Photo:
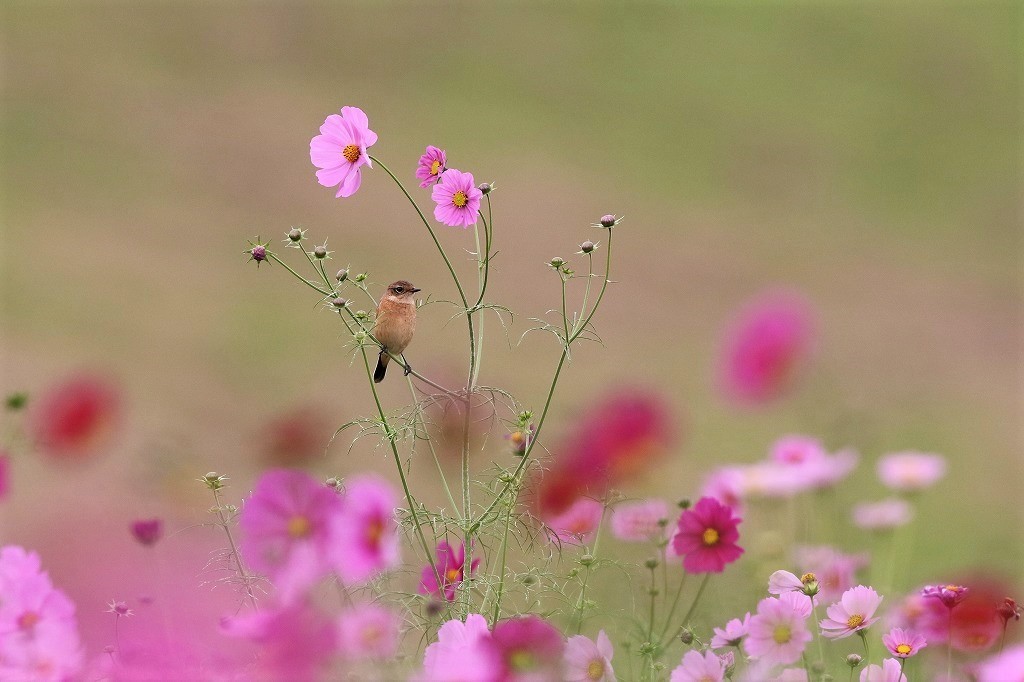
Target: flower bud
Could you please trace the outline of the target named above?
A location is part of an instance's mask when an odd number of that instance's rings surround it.
[[[601,217],[600,222],[601,226],[607,228],[611,228],[617,224],[617,219],[615,215],[607,214]]]
[[[679,638],[682,643],[687,645],[691,644],[694,640],[694,635],[692,631],[688,628],[683,628],[679,634]]]
[[[10,411],[17,411],[23,409],[26,405],[28,401],[28,394],[24,392],[15,392],[7,396],[5,400],[6,409]]]
[[[341,297],[337,297],[332,300],[332,305],[337,308],[341,309],[346,307],[349,303],[348,299]]]
[[[348,269],[342,269],[337,272],[335,277],[338,282],[344,282],[348,278],[349,274]]]
[[[685,510],[689,509],[692,505],[691,500],[684,498],[677,503],[678,508]]]
[[[365,341],[367,337],[366,333],[362,331],[359,331],[354,334],[354,338],[356,342],[361,344]]]
[[[824,662],[819,660],[811,664],[811,672],[816,675],[820,675],[825,672],[826,668]]]
[[[644,655],[648,654],[653,653],[655,648],[653,644],[649,642],[643,642],[639,648],[639,653]]]
[[[595,557],[590,554],[583,554],[579,559],[579,563],[584,566],[588,567],[592,565],[595,561]]]
[[[353,314],[357,319],[361,321],[365,321],[369,319],[369,315],[367,311],[363,310],[358,310]]]
[[[251,256],[254,261],[261,262],[266,260],[266,250],[265,246],[261,245],[255,245],[250,251]]]
[[[533,585],[537,582],[537,578],[532,574],[526,574],[521,578],[521,582],[523,585],[528,587]]]
[[[574,567],[567,574],[570,579],[577,577],[579,574],[579,569],[578,567]]]
[[[335,490],[336,492],[340,492],[342,487],[342,481],[336,477],[333,477],[326,479],[325,484],[328,487]]]
[[[851,653],[846,657],[845,661],[847,665],[851,668],[856,668],[862,663],[863,659],[859,654]]]
[[[549,263],[552,268],[559,269],[565,264],[564,258],[556,257],[551,259]]]
[[[289,231],[287,235],[289,240],[293,242],[298,242],[304,237],[301,230],[297,228],[294,228]]]
[[[228,478],[215,472],[208,472],[199,480],[212,490],[218,490],[224,487],[224,482]]]
[[[590,241],[584,241],[580,246],[581,251],[585,254],[588,254],[594,251],[595,247],[594,242]]]
[[[440,602],[436,600],[432,600],[427,603],[426,608],[426,613],[429,618],[433,618],[441,614],[444,609],[444,605]]]
[[[323,259],[327,257],[327,250],[325,245],[319,245],[314,248],[313,254],[315,258],[319,259]]]
[[[367,278],[368,277],[367,273],[360,273],[355,276],[354,279],[355,282],[360,283],[364,282]]]
[[[493,190],[493,184],[486,182],[479,184],[478,188],[484,196],[488,194]]]
[[[659,559],[652,557],[645,560],[645,567],[652,570],[656,568],[659,564]]]
[[[659,589],[655,587],[653,587],[648,589],[648,594],[653,597],[657,597],[660,593]]]

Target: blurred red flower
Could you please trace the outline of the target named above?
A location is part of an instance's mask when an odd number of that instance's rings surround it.
[[[121,402],[119,390],[109,380],[96,376],[82,375],[67,379],[50,389],[37,400],[30,417],[29,427],[34,440],[43,452],[54,457],[84,458],[94,454],[109,443],[121,415]]]
[[[944,643],[949,641],[949,619],[952,615],[952,646],[955,650],[967,652],[980,652],[990,649],[999,639],[1003,631],[1003,620],[998,611],[1004,603],[1005,596],[1011,589],[1011,585],[990,576],[975,576],[957,580],[955,584],[969,586],[969,593],[951,610],[939,599],[923,599],[920,626],[930,643]]]
[[[263,455],[271,466],[296,466],[318,457],[323,457],[333,431],[327,415],[318,408],[301,406],[289,410],[271,419],[263,430]]]

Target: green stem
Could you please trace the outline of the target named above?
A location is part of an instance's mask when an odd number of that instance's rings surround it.
[[[443,488],[453,509],[456,514],[460,514],[458,507],[451,492],[442,467],[433,444],[433,439],[428,436],[430,435],[425,433],[425,438],[442,483]],[[414,407],[414,431],[416,422],[422,425],[425,431],[426,426],[421,417],[414,386],[410,377],[406,376]],[[459,519],[460,525],[463,520],[460,515]]]
[[[252,578],[247,573],[232,535],[228,526],[228,520],[225,515],[218,489],[214,488],[212,490],[215,500],[217,513],[229,543],[230,551],[235,563],[236,569],[243,583],[246,595],[250,603],[254,610],[258,610],[258,605],[255,597],[252,591]]]
[[[672,619],[679,604],[680,598],[687,580],[688,573],[684,570],[678,587],[666,620],[665,626],[659,638],[659,648],[663,648],[666,643],[665,638],[671,627]]]
[[[684,624],[688,623],[690,618],[695,610],[702,596],[711,576],[711,573],[706,573],[695,597],[691,605],[682,620]]]
[[[500,608],[503,595],[505,579],[507,547],[512,511],[512,504],[508,505],[500,552],[500,566],[499,581],[497,589],[492,620],[492,627],[498,620],[500,616]]]
[[[825,658],[824,655],[822,637],[817,614],[817,604],[814,597],[809,597],[812,605],[812,614],[814,625],[814,635],[816,640],[819,653],[819,660],[824,662]]]
[[[268,250],[267,253],[268,258],[279,264],[289,271],[294,277],[319,293],[323,296],[330,296],[332,292],[322,290],[316,285],[299,274],[276,255]]]

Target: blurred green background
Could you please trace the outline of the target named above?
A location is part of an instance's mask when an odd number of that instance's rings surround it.
[[[209,501],[194,479],[210,469],[233,476],[240,497],[258,470],[262,423],[294,405],[315,404],[339,424],[373,410],[364,375],[343,347],[336,320],[278,267],[248,265],[242,251],[257,233],[278,243],[292,224],[306,227],[315,243],[328,236],[336,265],[368,272],[375,288],[404,277],[440,299],[454,294],[426,233],[382,171],[365,171],[361,192],[344,201],[316,183],[307,145],[326,115],[348,104],[363,108],[380,139],[373,152],[408,181],[425,144],[446,147],[452,165],[494,182],[497,243],[492,299],[518,312],[507,342],[492,321],[481,381],[508,388],[528,406],[540,407],[558,346],[541,334],[514,345],[533,317],[557,305],[558,285],[545,261],[572,255],[604,212],[628,216],[616,234],[615,283],[596,324],[605,343],[579,349],[556,398],[552,439],[603,389],[624,384],[650,385],[673,401],[686,437],[657,473],[631,490],[676,498],[695,493],[704,471],[721,463],[759,459],[779,434],[805,432],[860,449],[866,463],[840,494],[840,506],[883,495],[872,471],[877,455],[904,448],[948,455],[951,475],[920,503],[918,554],[907,583],[976,565],[1021,579],[1021,268],[1020,183],[1021,9],[1020,3],[397,3],[5,2],[0,10],[3,46],[3,388],[38,391],[74,369],[97,369],[117,377],[126,391],[129,412],[114,449],[78,467],[19,460],[12,494],[1,511],[4,539],[38,547],[57,565],[61,554],[108,551],[73,537],[85,528],[117,529],[145,510],[202,518]],[[711,377],[722,326],[745,298],[778,284],[803,290],[821,312],[821,349],[813,370],[793,397],[766,410],[739,413],[714,396]],[[409,359],[428,376],[455,376],[465,361],[460,328],[444,305],[425,307]],[[389,466],[382,453],[365,440],[350,451],[337,445],[313,468],[330,475]],[[470,278],[461,250],[472,247],[471,233],[440,227],[443,243]],[[409,396],[403,382],[384,383],[384,398],[395,408]],[[505,456],[498,441],[483,460]]]

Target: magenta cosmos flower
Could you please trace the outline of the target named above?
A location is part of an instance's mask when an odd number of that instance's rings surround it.
[[[436,204],[434,215],[437,220],[446,225],[456,227],[460,226],[466,228],[476,223],[478,212],[483,194],[475,185],[474,176],[470,173],[464,173],[456,169],[449,169],[442,174],[440,180],[434,187],[432,191],[432,199]]]
[[[221,623],[221,630],[225,635],[251,641],[259,645],[260,654],[256,670],[248,672],[251,679],[284,680],[294,681],[320,679],[323,667],[333,654],[335,646],[335,631],[329,618],[312,606],[304,598],[287,605],[277,605],[260,611],[223,619]]]
[[[881,482],[892,490],[904,492],[918,491],[930,487],[939,481],[946,473],[946,459],[937,454],[913,452],[902,452],[887,455],[880,459],[877,465],[877,473]]]
[[[721,573],[726,565],[736,560],[743,554],[744,550],[736,544],[739,536],[737,528],[742,519],[733,516],[731,508],[723,505],[716,498],[703,497],[690,509],[683,511],[678,522],[678,531],[672,542],[675,552],[684,557],[683,563],[685,570],[691,573]]]
[[[949,609],[953,608],[963,601],[969,591],[969,587],[953,584],[945,585],[927,585],[921,591],[922,597],[936,599]]]
[[[446,169],[447,158],[445,151],[433,146],[428,146],[419,160],[415,174],[416,178],[421,181],[420,187],[425,188],[437,182]]]
[[[616,506],[612,512],[610,524],[612,535],[618,539],[629,542],[649,542],[662,539],[665,535],[665,525],[669,519],[669,508],[667,503],[660,499],[650,499],[640,501],[623,503]]]
[[[893,656],[899,658],[907,658],[916,655],[923,648],[927,646],[927,642],[923,635],[910,631],[899,628],[893,628],[890,632],[883,636],[882,640],[884,644]]]
[[[983,661],[977,668],[977,682],[1024,682],[1024,645],[1017,645],[1007,648],[1002,652]]]
[[[755,615],[751,617],[747,636],[743,641],[743,648],[751,658],[775,665],[788,665],[799,660],[807,644],[813,638],[807,627],[804,612],[791,601],[770,597],[760,601]]]
[[[600,630],[596,642],[582,635],[576,635],[569,638],[565,646],[563,679],[567,682],[615,682],[616,677],[611,664],[613,656],[613,647],[605,631]]]
[[[763,404],[779,397],[790,389],[797,375],[808,361],[814,347],[815,325],[813,309],[801,295],[790,292],[772,292],[759,296],[745,305],[727,330],[718,370],[719,385],[723,393],[735,403],[746,405]]]
[[[313,137],[310,142],[310,160],[319,170],[315,173],[320,184],[327,187],[339,186],[336,197],[350,197],[359,189],[361,181],[360,168],[364,165],[373,168],[367,151],[377,140],[377,135],[368,128],[368,120],[366,114],[359,108],[346,106],[341,108],[341,113],[328,116],[320,128],[320,135]]]
[[[416,682],[434,682],[438,680],[446,680],[452,682],[491,682],[499,678],[502,668],[501,661],[497,651],[490,645],[491,635],[485,618],[478,614],[469,614],[464,622],[457,620],[449,620],[439,628],[436,642],[429,645],[425,650],[423,670],[420,675],[413,678]]]
[[[341,501],[333,490],[304,473],[298,471],[278,469],[269,471],[261,476],[241,512],[242,550],[246,560],[253,569],[267,576],[277,588],[282,603],[289,604],[331,571],[329,557],[332,545],[332,528],[341,509]]]
[[[346,660],[391,660],[397,652],[399,640],[400,620],[396,613],[382,606],[370,604],[351,608],[343,612],[339,618],[337,630],[337,646],[339,654]]]
[[[714,628],[714,633],[710,645],[713,648],[738,647],[744,638],[748,633],[751,614],[747,613],[742,620],[738,619],[732,619],[727,622],[725,628]]]
[[[556,679],[561,665],[565,644],[561,634],[554,626],[538,616],[526,615],[511,618],[498,622],[494,627],[489,644],[497,654],[502,666],[502,673],[498,678],[509,682],[520,681]]]
[[[332,563],[339,576],[347,583],[359,583],[370,579],[382,572],[397,566],[399,562],[399,536],[395,513],[398,499],[393,487],[384,480],[374,475],[362,475],[347,479],[342,504],[342,513],[335,519],[332,552]]]
[[[721,658],[710,651],[701,652],[695,651],[689,651],[684,655],[680,664],[671,673],[670,682],[722,682],[725,678],[725,665]]]
[[[162,521],[158,518],[151,519],[141,519],[133,522],[130,526],[131,533],[138,542],[145,546],[152,546],[163,536],[163,526]]]
[[[429,564],[422,569],[420,585],[420,593],[444,598],[448,601],[454,601],[457,587],[466,579],[465,569],[466,557],[465,545],[461,544],[457,551],[446,541],[440,541],[436,549],[437,560],[436,564],[437,574]],[[481,559],[473,559],[470,566],[470,576],[474,573]],[[442,582],[438,585],[438,573]]]
[[[884,598],[870,587],[859,585],[844,592],[839,602],[830,605],[827,610],[827,618],[820,621],[823,636],[833,639],[841,639],[866,629],[879,619],[873,616]]]
[[[596,532],[601,523],[604,507],[600,502],[587,498],[580,498],[564,511],[547,519],[546,523],[560,542],[571,544],[580,544],[588,542]]]

